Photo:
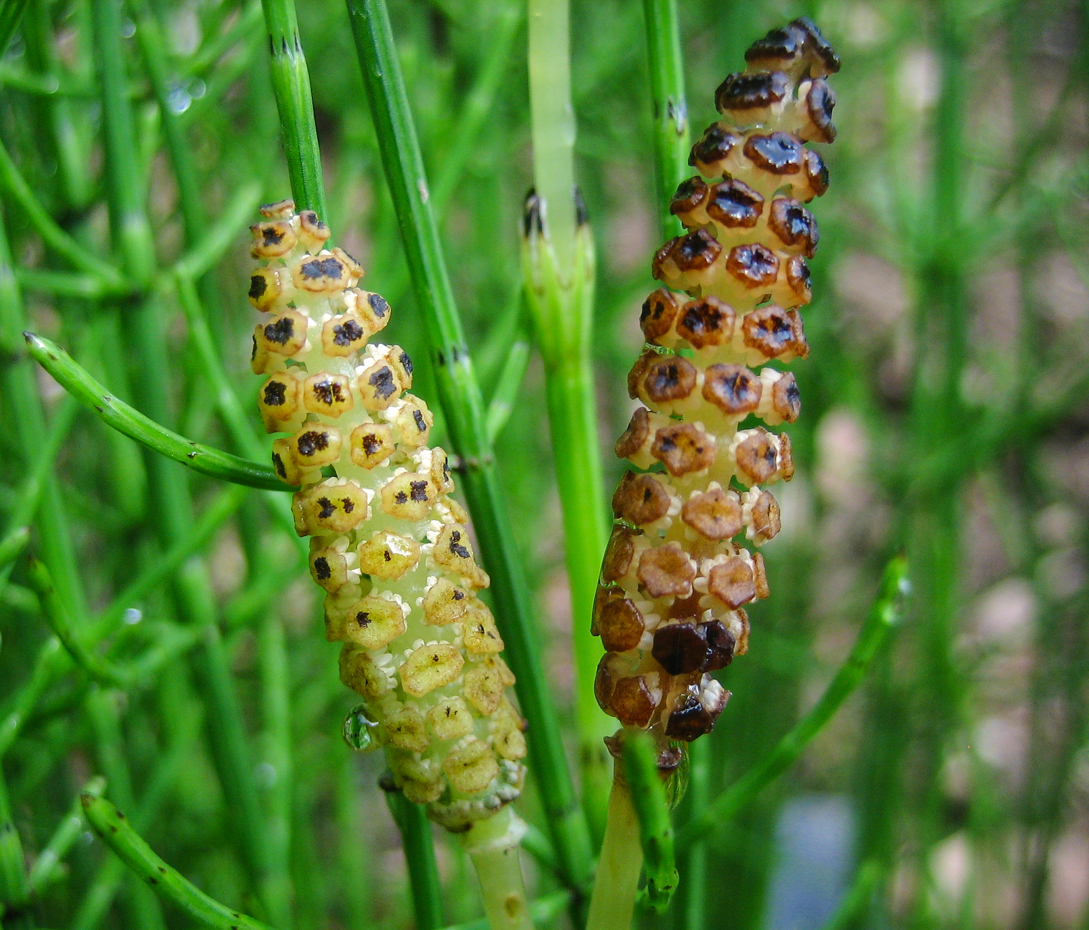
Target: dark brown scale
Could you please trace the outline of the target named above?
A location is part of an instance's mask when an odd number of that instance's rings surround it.
[[[807,354],[808,348],[804,339],[804,333],[800,333],[800,318],[773,304],[747,314],[742,323],[743,338],[746,346],[760,352],[768,358],[774,358],[793,350],[803,356]]]
[[[623,652],[636,648],[640,643],[645,627],[644,618],[633,602],[615,589],[599,588],[594,607],[594,624],[606,650],[612,652]]]
[[[774,497],[770,492],[764,491],[760,495],[752,508],[752,528],[755,539],[760,542],[765,542],[775,537],[781,529],[780,514],[780,509]]]
[[[675,215],[689,212],[699,206],[706,199],[708,192],[708,188],[705,182],[699,177],[692,177],[682,182],[671,199],[669,207],[671,214]]]
[[[298,438],[297,447],[300,453],[306,457],[310,457],[321,451],[325,450],[329,444],[329,437],[327,433],[322,431],[307,431]]]
[[[301,264],[300,271],[303,277],[308,280],[317,280],[324,277],[334,280],[340,279],[344,274],[344,266],[336,257],[327,257],[325,258],[314,258]]]
[[[422,413],[423,412],[418,409],[413,412],[414,421],[420,433],[427,432],[427,425]]]
[[[369,303],[374,313],[379,319],[384,318],[389,311],[389,306],[387,302],[383,297],[376,293],[369,294]]]
[[[658,353],[651,349],[647,349],[638,357],[627,375],[627,388],[629,398],[633,399],[637,398],[639,385],[649,366],[660,357]]]
[[[800,249],[808,258],[814,255],[819,239],[819,231],[815,220],[810,212],[802,206],[800,202],[791,198],[776,198],[772,203],[768,219],[768,226],[784,245]]]
[[[704,672],[712,672],[728,666],[732,661],[736,644],[734,636],[720,620],[713,620],[702,625],[707,643],[706,659],[701,669]]]
[[[740,142],[741,137],[737,134],[716,123],[708,127],[701,138],[693,146],[689,160],[689,165],[694,167],[699,163],[708,165],[726,159],[735,146]]]
[[[636,476],[628,471],[619,484],[612,501],[612,505],[615,515],[633,524],[641,526],[654,522],[667,514],[670,503],[669,493],[653,476],[646,474]]]
[[[388,366],[384,366],[371,375],[367,382],[374,388],[375,396],[381,400],[385,400],[397,391],[397,387],[392,370]]]
[[[708,217],[728,228],[751,228],[756,225],[763,210],[764,198],[743,182],[735,179],[729,179],[714,186],[711,190],[711,199],[706,208]]]
[[[664,464],[671,475],[678,477],[695,472],[703,471],[710,468],[715,458],[715,443],[713,438],[690,422],[658,428],[650,451],[653,456]]]
[[[762,383],[759,377],[746,367],[737,365],[718,364],[707,367],[701,396],[728,416],[742,416],[755,410],[759,405],[762,394]]]
[[[274,452],[271,456],[274,469],[280,478],[286,481],[287,477],[286,473],[286,469],[282,459],[279,453]]]
[[[469,551],[461,542],[461,531],[453,530],[450,536],[449,551],[460,558],[467,559],[471,557]]]
[[[701,669],[706,659],[707,644],[705,632],[700,624],[688,621],[661,626],[655,632],[652,647],[652,655],[670,675],[690,674]]]
[[[774,385],[772,391],[772,406],[777,415],[790,424],[795,422],[800,414],[801,408],[800,393],[795,376],[791,373],[785,373]]]
[[[362,327],[355,320],[347,320],[345,323],[333,326],[334,339],[334,343],[339,346],[349,346],[363,337],[365,333]]]
[[[830,143],[836,139],[836,129],[832,121],[832,113],[836,103],[836,95],[823,79],[816,79],[812,84],[806,99],[807,112],[814,127],[817,131],[815,141]]]
[[[319,517],[323,519],[329,518],[335,511],[335,504],[327,497],[318,498],[318,503],[320,507],[319,512]]]
[[[634,535],[631,530],[623,526],[615,526],[613,531],[604,556],[601,574],[602,580],[609,583],[616,582],[626,574],[630,568],[634,553]]]
[[[265,338],[270,342],[285,346],[294,336],[294,320],[289,316],[283,316],[266,325],[264,329]]]
[[[362,437],[362,443],[364,450],[368,456],[376,454],[382,448],[383,444],[382,440],[372,432]]]
[[[745,53],[746,63],[753,67],[764,67],[777,70],[788,70],[791,64],[804,53],[807,33],[793,22],[784,27],[773,29],[763,38],[753,43]]]
[[[808,303],[811,298],[811,274],[805,259],[801,256],[793,256],[787,261],[787,278],[788,282],[798,297],[800,303]]]
[[[681,704],[670,713],[668,719],[666,727],[666,735],[671,738],[689,742],[709,732],[713,729],[715,718],[702,704],[696,696],[687,693],[682,700]]]
[[[778,457],[776,444],[773,435],[762,429],[749,436],[738,445],[736,451],[737,468],[754,484],[763,484],[770,480],[775,474],[778,468]]]
[[[331,569],[328,560],[324,557],[320,557],[314,560],[314,566],[315,576],[318,581],[328,580],[332,575]]]
[[[805,155],[805,173],[816,196],[821,196],[827,191],[829,184],[829,172],[823,159],[817,151],[807,148]]]
[[[660,288],[649,296],[643,304],[640,315],[640,326],[647,342],[655,343],[670,331],[678,311],[678,300],[667,288]]]
[[[645,443],[649,435],[649,418],[648,411],[641,406],[633,413],[628,426],[624,433],[620,436],[615,445],[615,453],[620,458],[629,458],[637,453]]]
[[[635,676],[618,680],[611,694],[610,706],[622,723],[628,726],[644,727],[648,724],[656,706],[653,696],[643,676]]]
[[[663,404],[686,398],[691,395],[696,385],[697,371],[690,361],[681,356],[669,355],[658,357],[648,365],[643,380],[643,386],[647,395],[653,403]]]
[[[728,305],[714,297],[709,296],[686,303],[681,309],[681,317],[677,324],[677,333],[697,349],[725,344],[731,340],[735,321],[734,310]]]
[[[775,132],[768,135],[753,135],[748,138],[744,147],[744,154],[758,167],[777,175],[797,174],[802,170],[806,150],[794,136],[785,132]]]
[[[317,401],[331,407],[334,403],[340,403],[344,402],[343,384],[338,381],[327,380],[318,382],[312,385],[312,391]]]
[[[747,288],[770,287],[777,277],[779,264],[778,258],[766,247],[758,243],[735,246],[730,252],[726,264],[727,270]]]
[[[759,72],[754,74],[748,73],[735,73],[728,76],[717,89],[715,95],[715,105],[719,112],[725,115],[730,111],[741,111],[767,107],[782,102],[790,91],[790,83],[787,75],[781,72]]]
[[[704,229],[699,229],[687,235],[673,239],[659,250],[652,265],[652,274],[661,281],[661,265],[671,259],[681,272],[703,270],[711,266],[722,250],[722,246]]]
[[[414,481],[410,482],[410,496],[412,501],[417,502],[422,502],[428,500],[428,480]]]
[[[406,352],[402,350],[399,357],[400,363],[406,374],[411,375],[413,372],[413,364],[410,357]]]
[[[251,276],[251,281],[248,295],[251,299],[256,300],[260,298],[266,293],[268,286],[267,282],[264,276],[259,274],[255,274]]]
[[[279,224],[266,224],[260,227],[264,246],[274,246],[279,245],[283,241],[285,234],[283,229],[279,228]]]
[[[273,407],[285,405],[286,399],[286,386],[283,382],[277,381],[272,381],[266,384],[263,395],[263,401],[266,406]]]

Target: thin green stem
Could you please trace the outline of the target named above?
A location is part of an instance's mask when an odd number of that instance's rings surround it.
[[[475,378],[439,244],[437,228],[428,202],[426,177],[394,47],[385,4],[379,0],[348,0],[348,9],[377,136],[431,350],[440,402],[445,413],[452,444],[463,465],[462,477],[485,565],[493,581],[492,589],[521,707],[530,724],[530,763],[538,783],[545,813],[567,885],[578,892],[588,884],[591,868],[588,832],[576,800],[563,748],[556,712],[541,665],[541,651],[531,616],[530,599],[501,493],[480,390]]]
[[[550,233],[560,275],[564,281],[574,268],[576,212],[572,199],[575,188],[575,179],[573,154],[576,130],[575,116],[571,98],[569,12],[569,0],[528,0],[528,54],[535,186]]]
[[[229,908],[208,896],[185,879],[181,874],[165,863],[135,831],[122,813],[107,800],[85,792],[81,798],[84,813],[89,823],[99,836],[129,868],[163,898],[170,901],[206,926],[224,930],[271,930],[267,925]]]
[[[299,33],[294,0],[262,0],[265,22],[269,36],[270,68],[293,197],[299,210],[313,210],[324,219],[328,219],[317,134],[308,70]]]
[[[0,918],[7,920],[6,912],[20,912],[27,904],[29,897],[28,881],[24,861],[24,853],[21,838],[13,822],[6,780],[0,769]]]
[[[442,925],[442,892],[435,855],[432,828],[424,807],[408,801],[399,790],[386,790],[385,795],[387,804],[400,832],[409,871],[414,913],[418,930],[438,930]]]
[[[101,257],[90,252],[56,224],[39,202],[30,185],[19,172],[4,145],[0,141],[0,186],[10,198],[10,202],[19,206],[46,245],[80,271],[100,284],[105,294],[122,295],[132,292],[133,284]]]
[[[659,912],[664,911],[668,906],[678,882],[678,876],[675,864],[673,830],[665,790],[650,740],[640,731],[627,732],[623,745],[623,766],[631,800],[639,825],[639,835],[647,881],[646,891],[647,905]]]
[[[0,58],[2,58],[7,49],[11,39],[18,27],[30,0],[1,0],[0,5]]]
[[[46,844],[37,855],[28,875],[28,889],[31,895],[39,895],[49,885],[61,877],[61,864],[88,825],[83,815],[81,798],[77,796],[73,802],[72,807],[62,820]],[[105,789],[106,780],[100,776],[90,780],[84,787],[82,793],[95,797],[100,796]]]
[[[265,490],[289,490],[270,468],[194,442],[166,428],[113,396],[57,345],[32,333],[24,333],[28,351],[71,395],[96,413],[103,422],[153,451],[202,474]]]
[[[689,127],[676,0],[643,0],[653,104],[656,176],[658,184],[658,195],[656,202],[659,206],[662,232],[665,240],[682,233],[681,223],[669,212],[669,203],[679,183],[688,175]]]
[[[60,641],[77,665],[81,668],[95,681],[108,686],[126,687],[129,683],[123,671],[90,650],[76,634],[69,617],[69,613],[58,594],[47,569],[42,562],[32,559],[28,567],[28,579],[40,602],[42,615],[55,635]]]
[[[682,846],[721,828],[792,764],[864,679],[870,664],[888,635],[900,619],[907,587],[907,564],[903,557],[896,557],[886,566],[878,595],[849,655],[813,708],[777,745],[766,757],[704,810],[695,816],[678,832],[677,845]]]

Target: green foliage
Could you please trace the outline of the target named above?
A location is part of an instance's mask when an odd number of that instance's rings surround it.
[[[812,207],[823,232],[806,321],[811,357],[794,364],[805,408],[791,431],[798,469],[783,499],[783,534],[764,550],[773,595],[753,610],[752,648],[723,674],[733,698],[692,763],[692,789],[674,812],[679,887],[667,914],[640,916],[645,926],[761,928],[777,859],[771,838],[784,804],[815,793],[846,796],[856,819],[855,865],[833,926],[1036,928],[1089,925],[1084,892],[1063,881],[1085,846],[1083,760],[1089,722],[1086,556],[1089,264],[1084,116],[1089,80],[1089,30],[1082,5],[1054,0],[785,4],[698,1],[678,8],[688,116],[695,134],[714,118],[713,92],[753,39],[795,15],[813,14],[842,57],[829,194]],[[78,794],[103,794],[126,812],[131,850],[153,847],[182,887],[277,927],[399,928],[412,918],[400,840],[379,790],[380,754],[351,754],[339,734],[354,697],[341,686],[284,495],[225,485],[137,446],[61,395],[26,354],[26,329],[64,346],[86,377],[169,432],[223,455],[221,473],[264,459],[249,362],[246,221],[291,190],[272,82],[299,87],[298,60],[271,62],[259,2],[4,0],[0,5],[0,277],[0,689],[0,920],[5,928],[191,927],[79,823]],[[529,337],[519,314],[521,205],[533,177],[525,16],[521,2],[393,4],[391,25],[461,333],[476,370],[474,415],[437,411],[436,442],[465,441],[486,456],[462,482],[505,508],[502,546],[525,579],[505,594],[528,619],[543,699],[564,725],[575,718],[563,531],[544,366],[508,349]],[[673,60],[649,64],[644,6],[660,57],[670,55],[668,3],[573,3],[571,57],[577,179],[588,207],[598,253],[593,359],[606,486],[621,471],[609,448],[631,413],[623,378],[642,344],[636,324],[664,217],[655,166],[669,156],[669,128],[651,110],[677,72]],[[400,226],[346,10],[311,2],[298,7],[332,230],[397,312],[388,334],[417,358],[416,392],[429,400],[458,392],[430,349],[427,299],[412,287],[414,228]],[[563,926],[584,893],[577,841],[556,843],[549,800],[574,789],[555,760],[541,795],[539,772],[520,803],[537,859],[528,881],[541,926]],[[882,568],[903,551],[912,570],[906,619],[877,651],[860,692],[828,720],[863,675],[849,656],[878,590]],[[458,844],[436,836],[444,923],[467,924],[481,914]],[[426,825],[413,822],[413,865],[430,871]],[[554,758],[563,760],[558,738],[531,730]],[[298,183],[321,189],[313,163]]]

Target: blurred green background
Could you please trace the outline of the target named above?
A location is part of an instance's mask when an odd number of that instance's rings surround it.
[[[761,760],[814,700],[847,654],[889,556],[904,550],[911,565],[911,607],[861,689],[787,774],[708,842],[702,918],[685,917],[685,879],[673,911],[646,926],[785,930],[822,927],[847,893],[839,927],[1089,928],[1089,646],[1086,511],[1089,499],[1089,6],[1072,2],[683,2],[679,6],[692,133],[714,120],[713,91],[756,37],[798,15],[812,15],[842,57],[829,193],[812,206],[822,231],[806,324],[811,356],[794,364],[805,406],[792,431],[798,474],[781,492],[784,532],[765,550],[773,596],[753,609],[751,650],[722,676],[733,695],[704,751],[716,794]],[[381,755],[354,756],[340,738],[341,719],[355,701],[336,679],[336,650],[322,639],[319,600],[294,542],[259,492],[234,492],[168,462],[156,467],[31,368],[18,334],[27,327],[57,340],[115,393],[197,441],[246,454],[221,392],[234,390],[256,432],[255,380],[249,370],[248,235],[257,204],[289,195],[259,3],[133,0],[117,12],[119,55],[104,72],[93,0],[31,0],[0,67],[0,206],[9,256],[0,255],[1,448],[0,523],[4,537],[29,519],[19,506],[41,493],[29,549],[48,563],[81,631],[99,630],[111,660],[134,674],[122,687],[101,686],[55,657],[20,555],[0,591],[0,745],[7,803],[26,865],[42,872],[30,905],[0,913],[4,927],[189,928],[193,923],[140,887],[82,826],[58,867],[35,865],[89,777],[107,775],[110,795],[162,857],[216,898],[301,928],[398,928],[412,925],[401,846],[378,789]],[[523,6],[517,2],[393,2],[390,10],[455,289],[486,395],[528,327],[520,312],[519,217],[532,172]],[[601,0],[571,5],[577,171],[598,246],[596,349],[600,434],[610,488],[621,470],[610,449],[632,412],[623,377],[642,345],[637,323],[658,234],[645,28],[640,3]],[[418,359],[415,393],[431,400],[433,382],[344,9],[337,3],[302,3],[299,24],[311,75],[333,232],[395,309],[386,336]],[[532,358],[498,441],[498,460],[536,601],[554,700],[571,717],[570,618],[540,363]],[[136,115],[130,184],[145,193],[157,259],[143,290],[170,336],[165,358],[133,354],[143,326],[133,295],[112,291],[106,267],[125,268],[125,247],[107,223],[100,84],[111,72],[122,80]],[[225,376],[211,380],[169,269],[207,248],[196,314],[214,340]],[[479,916],[472,876],[455,845],[436,838],[450,924]],[[165,518],[154,469],[194,502]],[[179,131],[190,157],[187,180],[169,156],[168,133]],[[174,594],[155,572],[177,544]],[[532,888],[544,893],[556,883],[526,855]],[[179,597],[206,621],[194,628],[179,625]],[[541,826],[532,787],[520,810]],[[244,811],[232,800],[246,783],[257,787]]]

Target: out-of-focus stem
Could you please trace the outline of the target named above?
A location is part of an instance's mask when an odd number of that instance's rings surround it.
[[[569,274],[574,264],[576,217],[572,198],[575,186],[573,151],[576,130],[574,112],[571,100],[569,18],[569,0],[529,0],[528,53],[534,168],[534,176],[538,197],[542,200],[561,276]]]

